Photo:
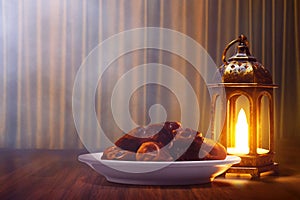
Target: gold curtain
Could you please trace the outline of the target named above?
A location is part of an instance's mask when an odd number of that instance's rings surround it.
[[[84,60],[90,52],[94,48],[102,41],[117,33],[135,28],[146,27],[162,27],[178,31],[187,35],[195,40],[205,48],[217,65],[221,65],[221,54],[226,44],[242,33],[249,37],[250,45],[250,50],[255,57],[268,68],[272,71],[274,82],[280,86],[276,93],[276,138],[300,138],[300,51],[299,32],[300,20],[299,16],[300,4],[298,0],[286,1],[282,0],[148,0],[27,0],[1,0],[0,6],[0,148],[83,148],[77,134],[72,114],[72,91],[77,71]],[[97,91],[96,105],[97,115],[100,120],[102,113],[109,115],[105,102],[105,91],[112,88],[118,78],[133,66],[151,62],[164,63],[177,69],[182,74],[187,77],[196,90],[203,86],[199,77],[194,77],[189,65],[185,60],[161,51],[156,52],[150,49],[136,51],[115,61],[109,68],[104,79],[100,81]],[[146,87],[132,97],[137,99],[135,106],[147,110],[147,105],[153,103],[149,97],[154,94],[158,96],[169,92],[160,87],[153,90]],[[178,105],[171,93],[165,97],[169,102],[169,110]],[[138,123],[144,123],[148,121],[147,116],[142,119],[136,119]],[[104,124],[104,129],[111,129]],[[138,115],[133,111],[132,116]]]

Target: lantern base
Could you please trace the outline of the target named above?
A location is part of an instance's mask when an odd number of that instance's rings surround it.
[[[269,172],[273,172],[273,174],[278,174],[278,163],[272,163],[272,164],[265,166],[258,166],[254,167],[254,166],[249,167],[245,166],[234,166],[228,169],[225,173],[244,174],[250,174],[252,179],[259,178],[262,173]]]
[[[237,155],[241,158],[241,162],[238,164],[237,164],[233,166],[246,167],[256,167],[267,166],[273,164],[274,153],[270,152],[266,154],[247,155]]]

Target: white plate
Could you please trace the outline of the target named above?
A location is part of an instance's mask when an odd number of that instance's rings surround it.
[[[78,160],[85,163],[99,173],[106,177],[107,180],[111,182],[127,184],[148,185],[180,185],[197,184],[208,183],[214,180],[214,178],[224,172],[234,164],[240,163],[241,159],[237,156],[227,156],[225,160],[188,161],[166,162],[150,162],[146,161],[142,162],[138,161],[128,161],[106,160],[102,160],[101,157],[103,153],[92,153],[78,156]],[[128,171],[129,168],[131,172]]]

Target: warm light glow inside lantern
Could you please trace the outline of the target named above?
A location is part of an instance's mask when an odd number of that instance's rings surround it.
[[[237,121],[235,127],[234,147],[228,147],[227,150],[228,154],[234,154],[238,155],[247,154],[249,153],[249,128],[245,111],[243,108],[241,108],[238,115]],[[267,149],[257,147],[257,154],[265,154],[269,152],[269,150]]]
[[[240,109],[238,116],[237,122],[235,128],[235,147],[231,148],[227,148],[227,152],[230,154],[247,154],[249,153],[248,130],[248,125],[246,115],[244,109]]]

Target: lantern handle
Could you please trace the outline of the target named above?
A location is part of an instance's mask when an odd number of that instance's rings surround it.
[[[225,48],[222,55],[222,60],[224,64],[228,64],[227,60],[226,59],[226,54],[229,48],[234,44],[238,42],[241,44],[243,43],[244,45],[248,46],[249,42],[248,44],[247,37],[245,35],[241,34],[238,38],[230,42]]]

